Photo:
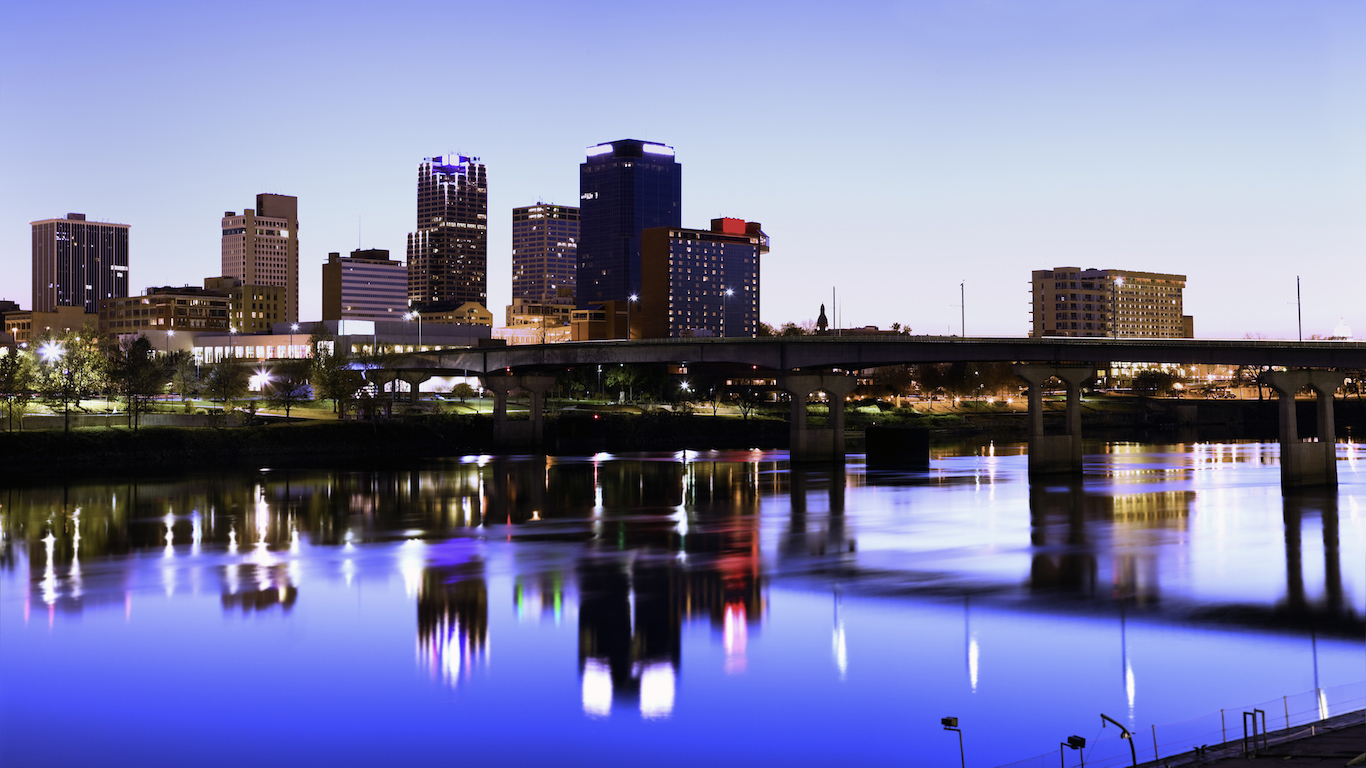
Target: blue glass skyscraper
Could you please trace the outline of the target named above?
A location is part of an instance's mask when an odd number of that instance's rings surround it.
[[[681,167],[676,161],[673,148],[659,143],[628,139],[601,144],[589,149],[587,159],[580,167],[580,229],[576,292],[578,307],[584,307],[606,301],[624,301],[641,290],[641,232],[650,227],[681,227]]]

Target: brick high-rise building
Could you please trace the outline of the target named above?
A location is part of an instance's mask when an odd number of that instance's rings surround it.
[[[84,313],[97,313],[100,300],[128,294],[129,266],[129,225],[87,221],[85,214],[69,213],[64,219],[51,219],[32,222],[32,312],[53,312],[59,307],[82,307]]]
[[[769,252],[769,239],[759,223],[730,218],[713,219],[709,230],[668,227],[646,229],[642,237],[642,290],[630,309],[640,319],[631,323],[631,338],[658,338],[688,336],[756,337],[759,323],[760,255]]]
[[[512,298],[526,302],[546,303],[562,295],[565,288],[573,295],[576,280],[580,209],[575,207],[539,203],[533,206],[513,208],[512,233]]]
[[[297,322],[299,313],[299,259],[297,197],[269,194],[257,194],[255,209],[245,209],[241,215],[233,211],[226,212],[222,220],[222,276],[235,278],[245,285],[279,287],[283,304],[277,316],[260,318],[272,322]]]
[[[586,308],[607,301],[624,301],[641,291],[641,233],[650,227],[681,227],[681,166],[676,162],[674,149],[658,143],[628,139],[601,144],[589,149],[586,161],[580,165],[580,233],[576,287],[576,300],[579,307]]]
[[[1183,292],[1187,277],[1180,275],[1108,269],[1082,269],[1075,267],[1058,267],[1051,270],[1032,271],[1032,337],[1059,336],[1086,337],[1193,338],[1193,319],[1183,313]]]
[[[471,302],[487,305],[487,186],[485,166],[477,158],[458,156],[425,158],[418,168],[416,231],[409,234],[407,242],[408,301],[414,310],[446,310]]]

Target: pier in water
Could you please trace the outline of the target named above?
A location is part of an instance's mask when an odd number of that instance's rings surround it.
[[[1226,708],[1229,739],[1241,735],[1240,707],[1284,699],[1287,721],[1307,691],[1318,715],[1361,708],[1366,667],[1366,451],[1342,443],[1336,492],[1282,494],[1275,444],[1090,444],[1083,479],[1030,482],[1021,445],[974,443],[937,447],[930,471],[868,471],[857,455],[842,467],[791,468],[782,453],[731,452],[565,457],[468,457],[338,469],[272,466],[251,470],[8,483],[0,494],[0,761],[7,765],[356,765],[434,763],[501,765],[959,765],[958,742],[939,719],[958,717],[969,766],[994,766],[1055,749],[1072,734],[1103,741],[1101,712],[1138,734],[1203,722]]]

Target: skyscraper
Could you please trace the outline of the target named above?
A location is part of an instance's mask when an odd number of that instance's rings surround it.
[[[233,211],[226,212],[222,220],[222,276],[235,278],[245,285],[283,287],[283,310],[270,313],[284,316],[259,318],[269,322],[297,322],[299,313],[297,211],[297,197],[272,194],[257,194],[255,209],[245,209],[241,215]]]
[[[468,302],[487,305],[487,187],[485,166],[476,158],[457,156],[427,158],[419,165],[417,189],[417,228],[407,239],[408,299],[413,308],[438,310],[457,307]]]
[[[580,168],[580,202],[581,210],[576,289],[578,307],[584,307],[605,301],[624,301],[641,290],[641,232],[650,227],[681,227],[681,166],[676,162],[674,149],[657,143],[628,139],[601,144],[589,149],[587,158]]]
[[[85,313],[98,313],[99,300],[128,295],[129,257],[129,225],[87,221],[84,214],[70,213],[63,219],[32,221],[32,312],[53,312],[58,307],[82,307]]]
[[[577,274],[577,251],[580,211],[575,207],[539,203],[534,206],[513,208],[512,298],[541,303],[554,299],[561,294],[561,289],[574,290]]]

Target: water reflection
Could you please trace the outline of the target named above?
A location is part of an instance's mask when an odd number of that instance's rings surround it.
[[[1000,667],[1015,649],[984,631],[983,615],[1007,607],[1025,624],[1078,615],[1105,617],[1106,687],[1121,694],[1131,721],[1151,686],[1154,662],[1133,653],[1130,636],[1136,623],[1232,625],[1251,632],[1292,632],[1315,637],[1360,638],[1363,628],[1362,520],[1359,493],[1280,495],[1270,447],[1210,446],[1115,446],[1100,458],[1106,470],[1076,482],[1028,484],[1022,457],[1008,447],[988,446],[970,456],[939,456],[929,472],[865,472],[861,466],[792,469],[778,455],[755,453],[671,454],[583,459],[474,457],[397,469],[353,471],[284,470],[160,480],[7,488],[0,509],[0,565],[22,589],[25,606],[54,617],[107,603],[122,605],[127,617],[138,595],[218,598],[223,614],[291,622],[336,586],[359,594],[367,577],[393,579],[395,594],[415,604],[416,665],[433,679],[468,692],[472,678],[490,673],[491,636],[500,633],[495,614],[509,611],[519,625],[563,628],[577,649],[577,711],[595,718],[625,715],[653,720],[677,717],[695,669],[735,679],[755,677],[770,628],[769,592],[777,583],[808,590],[819,598],[819,671],[831,681],[852,681],[870,669],[861,653],[880,639],[855,634],[845,601],[864,594],[940,602],[951,613],[949,670],[958,689],[978,697],[1001,683]],[[711,657],[688,646],[689,627],[700,629]]]

